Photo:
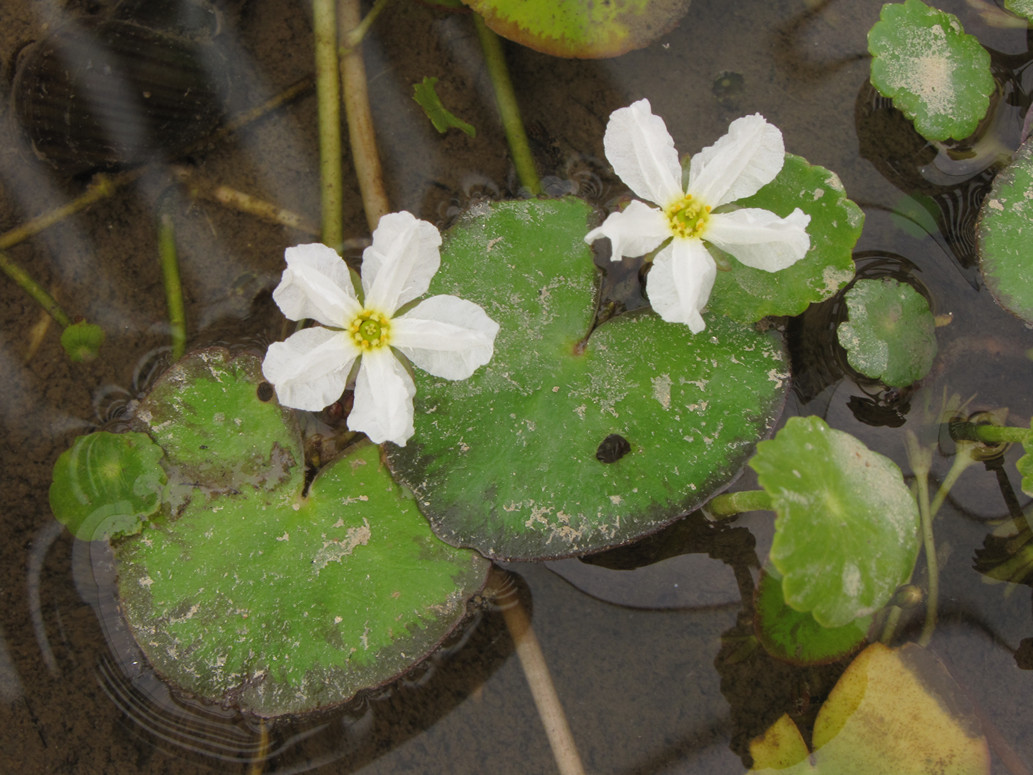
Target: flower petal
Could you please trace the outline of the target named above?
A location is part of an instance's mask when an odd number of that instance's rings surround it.
[[[317,411],[336,401],[345,389],[350,371],[360,352],[348,336],[319,326],[298,331],[283,342],[276,342],[270,345],[262,365],[263,375],[275,388],[279,402],[285,406],[312,411]]]
[[[372,244],[363,252],[362,282],[365,293],[365,306],[391,316],[400,306],[426,293],[431,279],[440,266],[439,248],[441,237],[436,227],[404,211],[383,216],[373,234]]]
[[[317,243],[310,243],[287,248],[285,254],[287,269],[283,272],[281,281],[273,293],[273,298],[285,316],[292,320],[313,319],[327,326],[341,328],[361,310],[347,264],[331,247]]]
[[[625,256],[634,257],[644,255],[655,249],[665,240],[672,236],[671,228],[666,217],[659,209],[652,208],[640,201],[634,200],[622,211],[611,213],[601,225],[587,234],[584,239],[589,244],[603,237],[609,238],[611,245],[611,260],[618,261]]]
[[[716,276],[716,262],[699,239],[677,239],[657,255],[647,276],[647,295],[651,305],[664,321],[687,324],[694,334],[706,328],[701,313],[707,302]]]
[[[492,358],[494,341],[500,326],[479,305],[450,295],[438,295],[421,301],[415,308],[392,321],[392,344],[420,368],[435,376],[453,380],[466,379],[479,367],[487,363]]]
[[[352,430],[363,432],[375,443],[379,444],[389,440],[403,447],[414,432],[413,421],[414,414],[413,401],[415,386],[409,374],[389,348],[379,348],[363,355],[356,379],[353,407],[348,418],[348,427]]]
[[[748,266],[772,272],[787,268],[805,256],[810,246],[810,237],[806,230],[811,218],[798,208],[784,219],[769,211],[757,208],[745,208],[735,211],[711,215],[703,238]]]
[[[775,178],[782,169],[785,155],[783,138],[779,129],[769,123],[758,113],[733,120],[726,135],[691,158],[687,191],[713,208],[751,195]]]
[[[681,169],[674,143],[662,118],[652,114],[649,100],[643,99],[627,107],[616,110],[610,116],[604,136],[604,148],[606,157],[621,180],[638,196],[661,206],[683,196],[681,184]]]

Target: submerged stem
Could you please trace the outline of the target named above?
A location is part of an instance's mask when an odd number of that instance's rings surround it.
[[[922,537],[923,549],[926,558],[927,576],[926,614],[919,642],[924,647],[930,642],[936,623],[938,604],[939,581],[938,576],[938,561],[932,524],[934,514],[930,506],[928,477],[930,468],[929,461],[922,463],[932,456],[919,454],[910,455],[915,479]]]
[[[528,189],[532,195],[542,194],[542,187],[536,170],[513,87],[506,64],[502,44],[498,36],[488,28],[479,14],[474,13],[474,23],[480,40],[488,71],[493,87],[497,106],[516,169],[521,185]]]
[[[548,738],[560,775],[584,775],[584,770],[574,740],[539,643],[531,627],[530,620],[516,593],[507,573],[496,567],[492,567],[489,586],[508,591],[498,595],[495,601],[502,613]]]
[[[40,305],[63,329],[71,325],[71,320],[67,314],[60,306],[51,294],[49,293],[18,264],[0,249],[0,269]]]
[[[322,209],[322,241],[329,246],[336,248],[343,242],[343,177],[341,160],[340,103],[341,88],[337,52],[337,28],[335,8],[335,0],[313,0],[313,21],[319,132]]]
[[[348,128],[352,159],[369,228],[373,232],[382,216],[390,212],[373,126],[365,68],[360,46],[351,46],[343,54],[340,60],[344,105]],[[340,0],[338,11],[339,39],[347,41],[358,36],[356,32],[362,23],[358,0]]]
[[[175,239],[174,227],[171,214],[166,207],[159,207],[158,242],[171,334],[172,357],[175,362],[184,355],[186,339],[185,312]]]

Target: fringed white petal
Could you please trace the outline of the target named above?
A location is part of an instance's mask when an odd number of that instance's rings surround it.
[[[607,159],[620,179],[638,196],[661,206],[682,196],[681,169],[674,143],[662,118],[653,114],[648,100],[643,99],[627,107],[616,110],[610,116],[604,136],[604,148]]]
[[[344,391],[353,364],[360,351],[346,334],[320,327],[312,327],[297,332],[284,341],[270,344],[262,365],[263,376],[274,386],[279,401],[282,405],[303,410],[318,411],[337,400]]]
[[[439,295],[424,300],[407,313],[392,321],[391,344],[408,357],[414,365],[435,376],[453,380],[466,379],[478,368],[487,363],[492,358],[494,341],[500,327],[478,304],[448,295]]]
[[[353,406],[348,418],[348,428],[365,433],[373,442],[378,444],[389,441],[403,447],[414,432],[413,422],[414,414],[413,401],[415,386],[404,366],[388,348],[379,348],[363,355],[356,379]]]
[[[779,129],[769,123],[759,113],[733,120],[726,135],[691,158],[687,192],[713,208],[751,195],[775,178],[782,169],[785,155],[783,138]]]
[[[287,248],[285,252],[287,267],[283,273],[281,281],[273,293],[273,299],[286,317],[292,320],[312,319],[327,326],[339,328],[344,327],[361,309],[347,265],[333,249],[318,243],[310,243]]]
[[[364,250],[361,275],[365,294],[364,303],[367,308],[374,309],[390,316],[402,305],[425,294],[432,278],[440,266],[439,247],[442,241],[438,230],[431,224],[403,211],[384,215],[373,234],[372,244]]]
[[[659,210],[634,199],[624,210],[611,213],[600,226],[588,233],[584,239],[589,244],[603,237],[609,238],[611,245],[611,260],[618,261],[624,256],[633,257],[644,255],[654,250],[665,240],[673,236],[666,216]]]
[[[810,238],[806,229],[810,221],[810,216],[797,209],[784,219],[769,211],[757,208],[746,208],[730,212],[711,215],[703,237],[747,266],[771,272],[787,268],[805,256],[810,246]]]
[[[651,306],[665,321],[686,324],[694,334],[706,328],[701,313],[707,302],[716,277],[716,263],[700,240],[677,239],[657,255],[647,276],[647,293]]]

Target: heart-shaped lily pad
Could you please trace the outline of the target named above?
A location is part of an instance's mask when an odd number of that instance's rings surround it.
[[[506,0],[464,0],[473,10],[482,15],[488,27],[501,36],[541,52],[555,56],[583,58],[613,57],[648,45],[674,27],[688,9],[691,0],[609,0],[597,3],[587,3],[576,0],[527,0],[517,3]]]
[[[474,552],[449,547],[433,535],[412,499],[395,484],[380,462],[378,448],[367,443],[324,467],[303,496],[303,469],[298,431],[262,386],[259,359],[245,354],[232,359],[225,350],[209,350],[180,361],[157,383],[137,417],[163,444],[180,489],[179,498],[138,535],[114,544],[119,570],[119,594],[130,629],[155,669],[172,683],[193,694],[263,716],[303,712],[344,702],[361,690],[386,683],[429,654],[466,615],[466,600],[483,586],[489,564]]]
[[[770,557],[783,579],[783,595],[788,605],[801,612],[810,612],[819,624],[835,629],[876,611],[887,603],[898,586],[909,577],[918,551],[918,508],[895,463],[867,448],[851,435],[831,428],[818,417],[793,417],[772,440],[761,442],[749,465],[757,472],[760,485],[768,493],[777,516]]]
[[[788,316],[800,314],[811,304],[831,297],[854,277],[853,249],[863,228],[864,213],[847,195],[838,176],[823,167],[810,165],[801,157],[787,154],[783,168],[777,177],[754,195],[737,203],[745,207],[758,207],[785,217],[798,207],[811,217],[807,230],[810,238],[810,248],[804,257],[791,266],[774,273],[749,267],[735,260],[728,261],[729,270],[718,272],[707,309],[744,322],[755,322],[769,315]]]
[[[438,535],[453,545],[471,546],[494,558],[555,558],[586,553],[634,540],[698,506],[736,477],[758,440],[767,434],[781,410],[788,381],[788,367],[780,338],[715,315],[704,333],[694,336],[686,326],[666,323],[650,312],[617,316],[600,325],[585,342],[597,306],[592,252],[583,242],[591,209],[578,199],[501,202],[471,213],[447,234],[442,250],[442,266],[431,285],[431,293],[451,293],[478,303],[501,325],[492,361],[466,382],[448,382],[417,372],[415,435],[404,448],[388,447],[388,462],[396,476],[410,487]]]
[[[847,359],[851,366],[863,375],[880,380],[888,386],[905,387],[924,377],[932,367],[937,351],[934,319],[927,300],[909,284],[887,277],[879,279],[859,279],[844,296],[848,311],[848,320],[837,328],[837,338],[847,352]]]
[[[964,139],[972,134],[988,110],[990,97],[996,86],[990,69],[990,55],[974,36],[965,33],[957,17],[930,7],[919,0],[905,0],[905,3],[888,3],[883,6],[879,20],[868,33],[868,49],[873,58],[871,64],[871,82],[882,95],[892,99],[894,106],[912,120],[917,131],[928,140]]]
[[[1001,306],[1028,322],[1033,322],[1033,254],[1029,249],[1033,235],[1033,143],[1027,142],[1020,147],[1012,163],[998,174],[981,208],[976,231],[981,270],[987,287]]]

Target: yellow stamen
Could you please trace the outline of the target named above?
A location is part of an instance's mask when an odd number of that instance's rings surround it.
[[[357,346],[366,352],[388,345],[390,340],[390,318],[374,310],[363,310],[353,320],[348,327],[348,332]]]
[[[711,207],[693,199],[691,193],[663,208],[674,236],[682,238],[698,238],[705,230],[709,217]]]

